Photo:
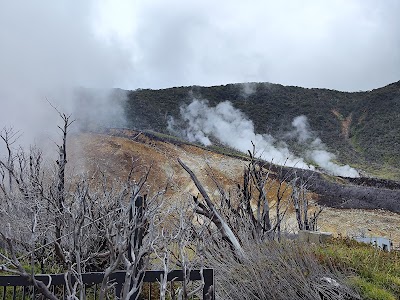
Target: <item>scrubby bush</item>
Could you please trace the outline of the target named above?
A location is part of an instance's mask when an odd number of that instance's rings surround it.
[[[246,257],[242,262],[229,255],[229,250],[212,244],[207,252],[207,264],[214,266],[216,275],[216,293],[217,299],[229,299],[233,300],[250,299],[355,299],[360,299],[357,293],[349,287],[343,275],[331,270],[319,263],[309,246],[293,241],[283,241],[279,243],[271,240],[265,243],[254,243],[250,239],[245,247]]]

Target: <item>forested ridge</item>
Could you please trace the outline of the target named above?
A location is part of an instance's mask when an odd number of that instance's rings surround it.
[[[162,133],[168,133],[167,124],[169,116],[180,119],[180,106],[191,103],[194,98],[208,100],[210,106],[214,106],[223,101],[229,100],[233,106],[246,114],[254,122],[256,133],[268,133],[278,138],[291,129],[291,122],[296,116],[303,115],[307,116],[312,130],[326,144],[330,151],[336,154],[339,161],[367,171],[368,174],[385,178],[400,179],[400,158],[398,154],[400,142],[400,81],[380,88],[369,91],[357,92],[343,92],[334,90],[288,86],[266,83],[231,84],[221,86],[205,87],[195,86],[170,88],[157,90],[145,89],[140,89],[128,92],[128,100],[125,106],[125,112],[129,127],[139,129],[149,129]]]

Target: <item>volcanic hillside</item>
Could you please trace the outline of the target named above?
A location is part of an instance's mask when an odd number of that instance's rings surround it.
[[[165,190],[164,201],[193,201],[191,195],[197,195],[198,191],[187,174],[177,162],[178,157],[192,169],[217,204],[219,199],[219,192],[213,180],[218,181],[226,191],[233,191],[242,181],[243,168],[247,162],[246,158],[232,153],[228,155],[211,150],[173,138],[157,134],[148,133],[125,129],[113,129],[103,133],[84,133],[71,135],[68,147],[71,153],[68,165],[69,173],[79,173],[83,170],[93,174],[100,171],[104,171],[112,178],[123,178],[127,176],[133,163],[135,178],[139,178],[150,168],[148,183],[149,193]],[[320,217],[318,225],[322,231],[330,231],[344,235],[357,235],[365,233],[369,235],[391,237],[397,246],[400,242],[400,188],[398,183],[385,180],[375,180],[367,178],[352,179],[328,176],[316,172],[295,170],[298,175],[309,178],[310,198],[313,210],[320,206],[325,207]],[[285,176],[285,172],[293,173],[293,169],[281,169],[276,166],[272,173],[269,188],[269,194],[272,200],[278,184],[279,176]],[[285,225],[286,229],[296,231],[295,220],[293,211]],[[289,181],[291,176],[286,176]]]
[[[168,130],[168,121],[172,117],[176,120],[181,120],[180,107],[187,105],[195,99],[206,99],[211,107],[223,101],[230,101],[234,107],[244,113],[249,119],[253,121],[256,133],[267,133],[279,139],[290,129],[292,120],[297,116],[302,115],[306,116],[313,131],[326,145],[329,151],[335,154],[339,162],[363,170],[365,175],[389,179],[400,180],[400,81],[384,87],[364,92],[342,92],[333,90],[284,86],[278,84],[262,83],[230,84],[222,86],[206,87],[193,86],[189,87],[180,87],[158,90],[141,89],[129,92],[124,108],[129,129],[151,130],[162,133],[171,134]],[[288,141],[292,150],[296,152],[295,141]]]

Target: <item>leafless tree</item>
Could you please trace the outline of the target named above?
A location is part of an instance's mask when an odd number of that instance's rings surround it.
[[[59,158],[56,162],[58,169],[58,179],[56,197],[56,202],[58,211],[61,216],[64,210],[65,194],[65,170],[67,162],[67,136],[68,130],[71,125],[75,120],[71,120],[71,116],[64,113],[62,113],[57,110],[57,111],[63,122],[63,125],[57,127],[61,130],[62,136],[62,141],[61,145],[58,145]],[[56,225],[55,232],[58,245],[61,241],[61,229],[62,225],[61,222],[62,218],[56,218]]]
[[[4,243],[6,252],[1,253],[0,270],[20,275],[32,281],[44,296],[51,299],[56,299],[47,286],[34,278],[34,267],[39,261],[43,270],[55,271],[52,262],[57,262],[58,270],[65,273],[66,287],[68,299],[87,299],[81,274],[91,269],[93,265],[100,265],[105,274],[100,291],[100,299],[104,299],[112,286],[109,279],[114,270],[127,270],[121,298],[128,299],[132,296],[138,297],[143,283],[144,270],[148,267],[151,246],[156,238],[154,227],[161,218],[159,201],[162,191],[146,197],[146,183],[149,172],[137,180],[134,179],[133,169],[125,181],[110,180],[102,172],[94,179],[90,176],[67,178],[66,174],[67,156],[66,142],[68,129],[72,123],[69,116],[60,113],[64,125],[60,127],[62,134],[62,144],[58,147],[59,155],[56,172],[52,173],[50,168],[44,165],[41,152],[33,147],[27,153],[21,148],[13,149],[15,134],[10,130],[5,130],[2,134],[2,140],[8,153],[5,159],[0,158],[0,202],[2,222],[6,225],[0,228],[0,238]],[[29,271],[25,267],[28,257],[30,261]]]
[[[317,280],[326,275],[341,280],[313,261],[310,253],[299,248],[280,245],[281,226],[290,205],[294,205],[300,227],[315,225],[319,212],[313,219],[309,217],[306,193],[307,183],[298,178],[279,174],[268,164],[256,158],[254,146],[244,171],[243,182],[227,193],[218,182],[214,181],[221,195],[220,203],[213,201],[191,169],[180,160],[178,161],[191,177],[203,199],[196,195],[192,201],[167,209],[162,201],[162,191],[151,195],[146,184],[150,169],[137,179],[133,167],[125,180],[111,179],[99,169],[95,176],[69,177],[66,172],[67,162],[67,139],[69,127],[72,123],[69,116],[59,113],[63,124],[60,128],[62,134],[61,143],[58,147],[58,160],[53,168],[44,164],[42,152],[32,146],[28,152],[14,146],[17,134],[8,128],[1,133],[1,140],[5,146],[6,157],[0,159],[0,216],[4,225],[0,229],[0,238],[4,243],[5,251],[0,253],[0,271],[6,271],[28,278],[44,296],[50,299],[58,299],[45,284],[34,277],[35,266],[40,263],[42,270],[54,270],[53,262],[57,263],[58,272],[64,272],[68,299],[87,299],[82,274],[89,271],[104,271],[104,278],[100,288],[100,299],[106,299],[115,284],[109,279],[115,270],[126,270],[125,281],[120,295],[121,299],[138,298],[142,288],[144,271],[158,259],[158,265],[165,271],[160,283],[160,299],[188,299],[199,292],[204,285],[204,277],[198,286],[189,286],[189,276],[191,269],[211,266],[217,269],[217,275],[223,273],[227,280],[218,282],[219,296],[223,299],[285,299],[284,296],[295,297],[300,295],[305,299],[313,299],[322,293],[330,293],[329,288]],[[173,268],[181,268],[184,275],[184,281],[175,293],[168,294],[166,274]],[[286,183],[290,177],[292,185]],[[304,270],[312,274],[306,276]],[[337,289],[339,295],[343,290]],[[325,299],[341,299],[333,297]]]
[[[168,224],[159,228],[159,238],[153,246],[153,252],[157,259],[155,267],[164,270],[164,275],[159,282],[160,286],[160,299],[167,299],[167,295],[171,299],[185,300],[190,299],[197,294],[201,294],[205,284],[203,275],[204,259],[206,244],[206,236],[210,222],[207,218],[200,216],[195,213],[196,207],[196,203],[184,202],[179,202],[171,205],[168,210]],[[167,290],[167,273],[173,269],[178,269],[182,270],[183,280],[177,289]],[[195,283],[190,281],[190,272],[195,269],[200,269],[201,280]]]
[[[241,246],[239,241],[234,233],[224,218],[220,214],[213,203],[211,199],[202,185],[190,168],[185,165],[179,158],[178,161],[183,168],[187,171],[203,198],[206,204],[199,202],[197,197],[193,197],[194,200],[198,207],[196,210],[197,213],[206,217],[213,222],[220,232],[224,241],[228,242],[232,249],[235,254],[240,258],[244,258],[245,254]]]
[[[223,240],[227,242],[235,255],[240,260],[246,256],[242,248],[240,236],[250,234],[255,242],[261,242],[267,239],[274,239],[275,235],[280,239],[281,224],[289,207],[290,202],[288,200],[290,195],[289,190],[290,186],[285,183],[286,177],[275,176],[276,180],[270,179],[271,169],[271,165],[255,157],[255,147],[253,147],[253,151],[249,153],[249,161],[244,170],[242,186],[239,183],[236,193],[226,193],[213,175],[212,177],[220,193],[221,199],[219,207],[217,208],[196,176],[189,167],[179,160],[180,165],[185,169],[198,189],[203,198],[205,203],[199,201],[198,197],[194,197],[194,202],[198,205],[195,212],[206,217],[218,228]],[[273,184],[277,187],[272,199],[267,196]],[[270,216],[272,208],[276,209],[274,219]]]
[[[0,170],[0,174],[2,179],[2,187],[5,187],[4,182],[8,176],[8,188],[11,189],[12,187],[12,176],[9,172],[14,169],[14,161],[15,157],[13,155],[13,147],[17,140],[18,140],[19,134],[20,133],[16,132],[11,128],[3,128],[3,129],[0,133],[0,139],[3,141],[7,151],[6,157],[7,155],[6,161],[2,162],[3,166]]]
[[[28,156],[21,148],[15,150],[12,146],[16,141],[11,138],[15,136],[11,130],[6,130],[2,139],[7,150],[8,156],[5,160],[0,160],[0,173],[3,179],[0,184],[0,201],[3,208],[1,212],[1,217],[4,224],[0,230],[0,236],[3,241],[8,252],[0,254],[3,262],[0,266],[0,270],[19,275],[30,280],[39,291],[49,299],[56,299],[44,283],[34,278],[35,253],[36,242],[45,232],[45,227],[39,218],[43,213],[43,200],[46,196],[44,190],[45,185],[42,168],[42,155],[40,151],[32,147]],[[27,257],[30,261],[30,267],[28,271],[24,268],[20,258],[17,256],[20,251],[29,251]],[[9,180],[4,180],[7,175]]]
[[[308,230],[317,231],[317,223],[319,215],[323,211],[323,207],[321,207],[310,216],[309,215],[309,209],[310,207],[308,194],[309,194],[307,187],[311,178],[306,179],[300,176],[295,176],[292,180],[292,193],[291,197],[296,214],[296,218],[299,230]]]
[[[206,237],[210,239],[205,254],[205,263],[211,265],[216,269],[217,299],[359,299],[358,294],[346,286],[344,279],[338,272],[334,272],[319,264],[313,255],[312,250],[294,241],[280,240],[281,225],[290,207],[299,201],[307,198],[297,197],[297,193],[301,188],[305,196],[307,186],[305,181],[300,181],[295,172],[289,173],[282,167],[273,167],[269,164],[255,158],[254,149],[250,154],[250,159],[244,171],[243,182],[236,191],[226,192],[214,177],[215,183],[220,193],[221,199],[219,205],[209,197],[205,189],[191,169],[180,160],[181,166],[187,171],[205,201],[200,201],[198,197],[193,197],[196,204],[195,212],[210,221]],[[301,202],[302,209],[308,209],[309,202]],[[335,285],[330,284],[323,278],[329,278]],[[313,218],[307,218],[309,223],[315,223]],[[270,217],[270,212],[274,212],[274,216]]]

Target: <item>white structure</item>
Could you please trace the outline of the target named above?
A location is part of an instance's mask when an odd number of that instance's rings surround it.
[[[393,246],[393,244],[391,240],[387,238],[381,237],[355,237],[356,238],[353,238],[359,242],[361,242],[374,245],[381,249],[385,251],[391,251]]]

